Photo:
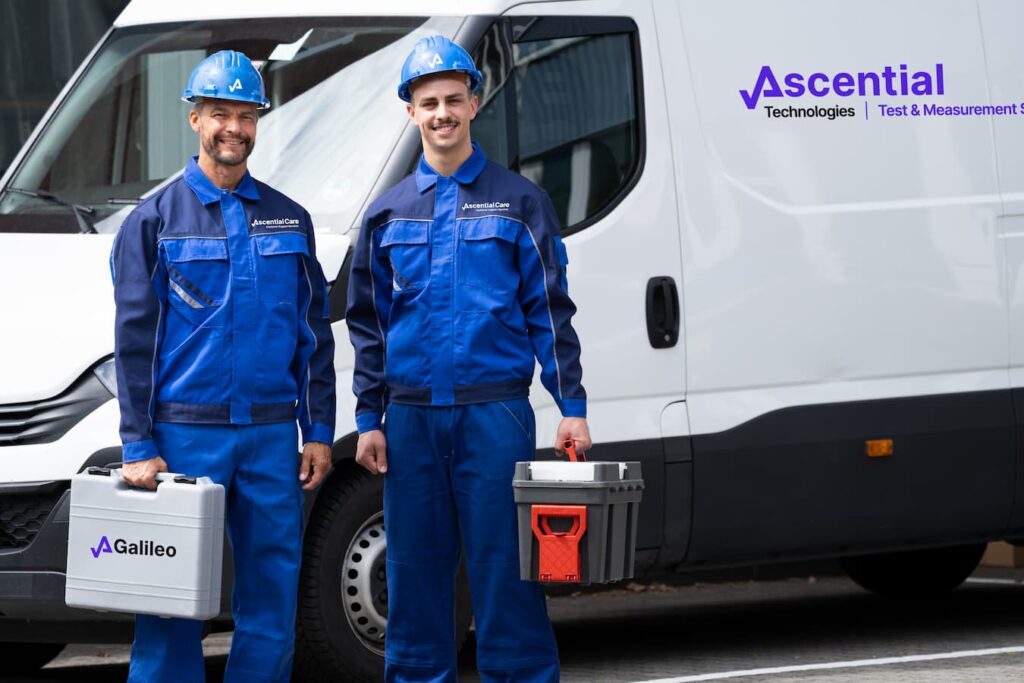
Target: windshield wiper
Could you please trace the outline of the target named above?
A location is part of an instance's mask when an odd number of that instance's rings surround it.
[[[85,214],[94,215],[95,211],[92,207],[71,202],[45,190],[34,191],[16,187],[6,187],[7,191],[45,200],[62,205],[71,209],[75,216],[78,224],[80,233],[85,234],[96,234],[97,232],[93,225],[85,216]]]

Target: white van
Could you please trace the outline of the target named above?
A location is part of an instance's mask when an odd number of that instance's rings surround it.
[[[131,623],[63,607],[68,479],[87,466],[119,461],[118,416],[111,370],[113,303],[107,260],[113,236],[136,202],[175,175],[198,146],[178,97],[194,63],[220,48],[239,49],[259,61],[274,107],[262,116],[251,172],[301,202],[312,214],[331,291],[339,383],[337,469],[308,507],[295,678],[302,680],[376,680],[386,617],[381,481],[355,466],[351,356],[344,319],[348,256],[366,203],[409,171],[418,155],[418,137],[395,94],[401,61],[420,36],[443,32],[472,51],[486,77],[473,133],[490,157],[519,171],[549,191],[563,224],[597,459],[641,459],[646,481],[638,539],[640,573],[838,556],[855,579],[878,592],[948,590],[974,569],[986,540],[1024,538],[1024,192],[1024,48],[1019,41],[1024,5],[1013,0],[827,0],[682,0],[470,1],[440,4],[434,17],[415,2],[249,2],[240,7],[194,0],[137,0],[126,9],[52,107],[0,182],[0,660],[40,666],[65,643],[129,636]],[[551,443],[558,415],[545,391],[536,390],[540,445]]]

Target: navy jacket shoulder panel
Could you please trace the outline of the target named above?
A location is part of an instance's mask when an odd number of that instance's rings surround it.
[[[208,237],[223,238],[225,234],[218,204],[203,205],[188,186],[183,177],[179,177],[157,192],[136,208],[146,216],[151,216],[161,222],[158,239],[169,239],[189,237]]]
[[[481,174],[481,178],[497,187],[506,188],[514,192],[524,194],[536,194],[543,191],[540,187],[522,175],[492,161],[489,160]]]
[[[523,176],[489,160],[483,170],[474,182],[462,188],[457,214],[461,218],[472,218],[487,215],[504,216],[527,224],[540,196],[544,195],[544,190]]]
[[[153,220],[162,221],[164,217],[164,211],[170,205],[179,202],[178,195],[181,188],[187,189],[183,177],[179,176],[178,178],[143,200],[130,213],[126,223],[130,220],[140,221]]]
[[[260,181],[254,179],[260,198],[259,202],[242,201],[249,221],[249,231],[251,235],[287,231],[304,233],[308,236],[312,234],[312,225],[308,213],[303,206],[283,193]]]
[[[363,224],[373,229],[391,220],[402,218],[428,221],[433,219],[434,199],[434,190],[430,189],[421,194],[416,187],[415,174],[410,174],[387,190],[371,203],[367,209],[364,219]]]
[[[264,205],[270,208],[290,211],[301,215],[307,212],[305,208],[298,202],[276,189],[258,180],[254,179],[256,185],[260,195],[260,200],[257,204]]]

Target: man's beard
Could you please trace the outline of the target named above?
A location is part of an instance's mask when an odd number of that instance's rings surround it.
[[[253,142],[251,138],[241,138],[242,146],[239,153],[234,154],[221,152],[217,145],[218,139],[217,137],[203,139],[203,145],[204,149],[208,156],[220,164],[231,166],[239,165],[244,163],[253,150]]]

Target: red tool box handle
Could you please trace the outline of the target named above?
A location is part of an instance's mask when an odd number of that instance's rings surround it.
[[[563,448],[568,455],[571,462],[586,462],[586,458],[584,452],[577,453],[573,439],[570,438],[563,441]]]

